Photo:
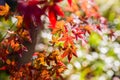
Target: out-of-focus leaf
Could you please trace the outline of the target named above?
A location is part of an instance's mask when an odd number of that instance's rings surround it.
[[[98,46],[100,44],[101,40],[101,39],[100,35],[94,32],[92,32],[89,38],[89,44],[94,47]]]
[[[120,30],[120,23],[116,25],[117,30]]]
[[[0,31],[0,41],[1,41],[3,37]]]
[[[109,14],[109,21],[113,21],[115,17],[115,13],[113,12]]]
[[[64,17],[64,13],[61,8],[57,5],[55,5],[54,8],[55,8],[55,12],[60,16]]]
[[[102,74],[103,72],[104,62],[100,60],[95,61],[94,63],[96,67],[95,71],[94,72],[95,75],[98,76]]]
[[[0,5],[0,16],[7,16],[10,8],[8,4],[6,3],[4,7],[4,5]]]
[[[109,49],[108,53],[107,51],[107,56],[111,56],[117,59],[117,55],[115,54],[114,49]]]
[[[72,0],[68,0],[69,5],[71,6],[72,4]]]
[[[23,20],[23,16],[16,16],[17,20],[18,18],[17,26],[18,28],[22,27]]]
[[[0,80],[9,80],[9,75],[4,71],[0,71]]]

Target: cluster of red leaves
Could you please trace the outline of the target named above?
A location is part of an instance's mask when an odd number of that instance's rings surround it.
[[[70,6],[66,8],[66,12],[67,11],[72,14],[68,16],[70,17],[65,17],[66,20],[63,20],[57,21],[55,26],[52,31],[52,40],[51,42],[55,45],[62,43],[63,43],[63,46],[59,45],[57,46],[61,46],[60,52],[62,50],[63,53],[62,55],[61,53],[61,57],[63,58],[67,56],[69,61],[72,59],[72,55],[75,55],[73,56],[77,57],[76,51],[77,49],[76,45],[75,47],[76,42],[81,41],[82,45],[84,46],[87,42],[87,35],[89,35],[94,31],[98,33],[102,33],[102,29],[106,29],[104,28],[108,25],[107,24],[106,20],[102,17],[100,15],[97,9],[97,7],[93,1],[89,0],[79,0],[77,1]],[[82,14],[80,13],[85,12]],[[89,6],[91,7],[88,7]]]
[[[26,0],[28,1],[22,0],[17,0],[18,2],[18,8],[17,8],[20,13],[20,14],[24,16],[24,22],[26,27],[29,28],[30,24],[30,23],[34,23],[35,26],[37,26],[41,25],[41,20],[40,18],[41,16],[46,14],[47,15],[48,15],[51,25],[49,26],[52,28],[54,28],[57,20],[57,17],[58,15],[63,17],[64,16],[64,12],[62,10],[58,5],[57,3],[64,1],[62,0]],[[71,6],[72,3],[72,0],[68,0],[68,2]],[[47,10],[48,14],[45,13]]]
[[[40,16],[45,13],[45,9],[43,7],[42,10],[39,6],[38,8],[38,4],[42,4],[43,2],[40,0],[26,0],[28,1],[22,0],[16,0],[18,1],[18,5],[17,9],[19,12],[24,18],[23,20],[25,28],[28,28],[29,29],[31,25],[31,23],[35,25],[33,26],[37,26],[41,24],[40,22],[41,20],[40,21]]]

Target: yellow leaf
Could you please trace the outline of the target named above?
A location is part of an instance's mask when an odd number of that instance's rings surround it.
[[[6,3],[5,6],[1,5],[0,6],[0,16],[7,16],[10,9],[9,5]]]
[[[65,26],[64,28],[65,24],[65,21],[61,20],[62,21],[57,21],[56,23],[56,27],[57,28],[53,29],[52,34],[59,33],[59,34],[65,31]]]
[[[18,51],[20,48],[20,44],[16,42],[13,40],[11,42],[11,46],[14,51]]]
[[[39,64],[44,65],[46,64],[45,59],[45,53],[44,52],[42,53],[37,54],[38,58],[37,57],[34,61],[34,66],[37,68],[41,67],[39,65]],[[37,53],[37,52],[36,51],[36,53]]]
[[[62,67],[57,70],[59,72],[57,73],[62,73],[65,69],[66,68]]]
[[[49,42],[52,43],[54,46],[54,44],[58,44],[59,43],[58,38],[59,37],[52,36],[52,41]]]
[[[29,31],[25,29],[20,29],[18,32],[19,35],[24,39],[30,42],[32,42],[31,39]]]
[[[16,16],[17,20],[18,18],[17,27],[20,28],[22,27],[23,20],[23,16]]]
[[[11,64],[11,62],[8,58],[6,61],[7,64]]]
[[[87,33],[91,33],[92,29],[93,31],[92,27],[88,26],[86,26],[83,28],[87,31],[89,32]]]

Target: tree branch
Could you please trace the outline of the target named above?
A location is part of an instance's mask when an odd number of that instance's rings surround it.
[[[32,25],[29,32],[30,32],[32,43],[28,42],[26,42],[25,41],[24,46],[26,46],[28,50],[28,52],[24,52],[21,58],[20,56],[18,59],[18,61],[20,65],[23,64],[24,64],[31,61],[32,55],[34,52],[35,51],[35,47],[37,39],[38,32],[40,31],[40,27],[36,27]]]

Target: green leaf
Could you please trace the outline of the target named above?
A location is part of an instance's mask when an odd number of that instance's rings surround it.
[[[90,36],[88,41],[91,46],[95,47],[99,45],[101,41],[101,39],[100,35],[94,32],[92,32]]]
[[[115,19],[115,15],[117,15],[113,12],[109,14],[109,18],[108,19],[109,21],[113,21]]]
[[[0,31],[0,41],[1,41],[3,37]]]

